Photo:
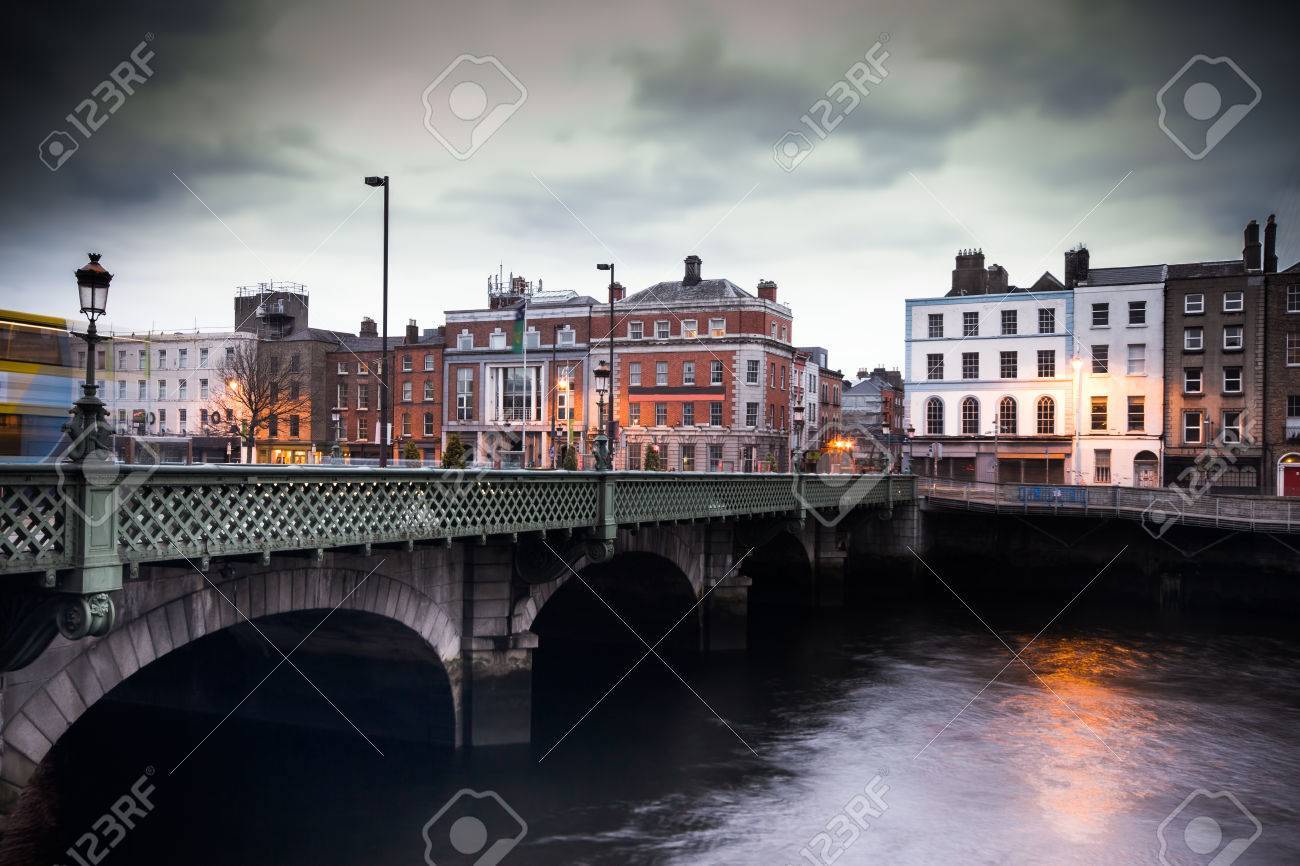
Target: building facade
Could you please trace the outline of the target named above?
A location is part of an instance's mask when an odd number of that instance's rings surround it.
[[[916,473],[961,480],[1062,483],[1073,471],[1071,449],[1075,418],[1072,397],[1076,390],[1071,360],[1075,294],[1047,272],[1029,289],[1008,285],[1006,270],[997,264],[986,268],[982,251],[962,251],[957,257],[950,290],[944,297],[909,299],[905,303],[906,351],[905,383],[907,414],[915,432],[906,446],[911,467]]]
[[[858,371],[858,382],[845,388],[843,394],[843,424],[855,441],[853,456],[855,466],[872,471],[902,471],[902,445],[906,441],[904,426],[904,390],[901,372],[879,366],[870,371],[863,369]]]

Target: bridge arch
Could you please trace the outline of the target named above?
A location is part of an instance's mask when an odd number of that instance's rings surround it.
[[[31,680],[33,686],[22,701],[9,708],[0,739],[0,784],[5,787],[6,801],[13,802],[60,739],[86,712],[115,688],[181,648],[246,621],[240,610],[255,623],[284,614],[318,611],[322,618],[333,609],[367,613],[397,623],[419,636],[452,677],[460,649],[459,628],[440,603],[399,578],[354,566],[267,569],[212,583],[196,573],[181,578],[191,589],[159,604],[143,582],[126,586],[118,623],[106,637],[55,644],[45,658],[59,663]],[[451,689],[459,729],[459,694]]]

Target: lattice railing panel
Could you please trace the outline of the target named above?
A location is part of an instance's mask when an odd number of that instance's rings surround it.
[[[67,564],[65,501],[62,496],[59,480],[52,472],[39,475],[16,475],[0,479],[0,571],[19,571],[59,567]]]

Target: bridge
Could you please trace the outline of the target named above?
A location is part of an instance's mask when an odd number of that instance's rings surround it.
[[[779,535],[804,557],[823,604],[842,596],[848,533],[868,516],[903,515],[916,504],[916,479],[910,476],[524,471],[471,472],[319,466],[136,466],[79,464],[0,466],[0,672],[0,814],[9,813],[51,749],[91,706],[158,659],[237,625],[315,611],[321,616],[345,611],[397,625],[435,655],[450,684],[455,745],[474,746],[529,742],[531,658],[539,639],[532,626],[558,591],[596,566],[618,579],[624,558],[636,557],[673,578],[690,602],[690,621],[680,629],[702,650],[731,650],[745,647],[750,579],[741,563]]]

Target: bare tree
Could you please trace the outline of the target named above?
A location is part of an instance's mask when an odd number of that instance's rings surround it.
[[[213,412],[220,411],[224,419],[238,424],[245,449],[244,463],[251,462],[258,430],[271,429],[274,423],[309,411],[310,403],[304,393],[299,371],[282,369],[279,354],[261,348],[255,341],[243,341],[229,353],[220,368],[223,386],[213,397]]]

